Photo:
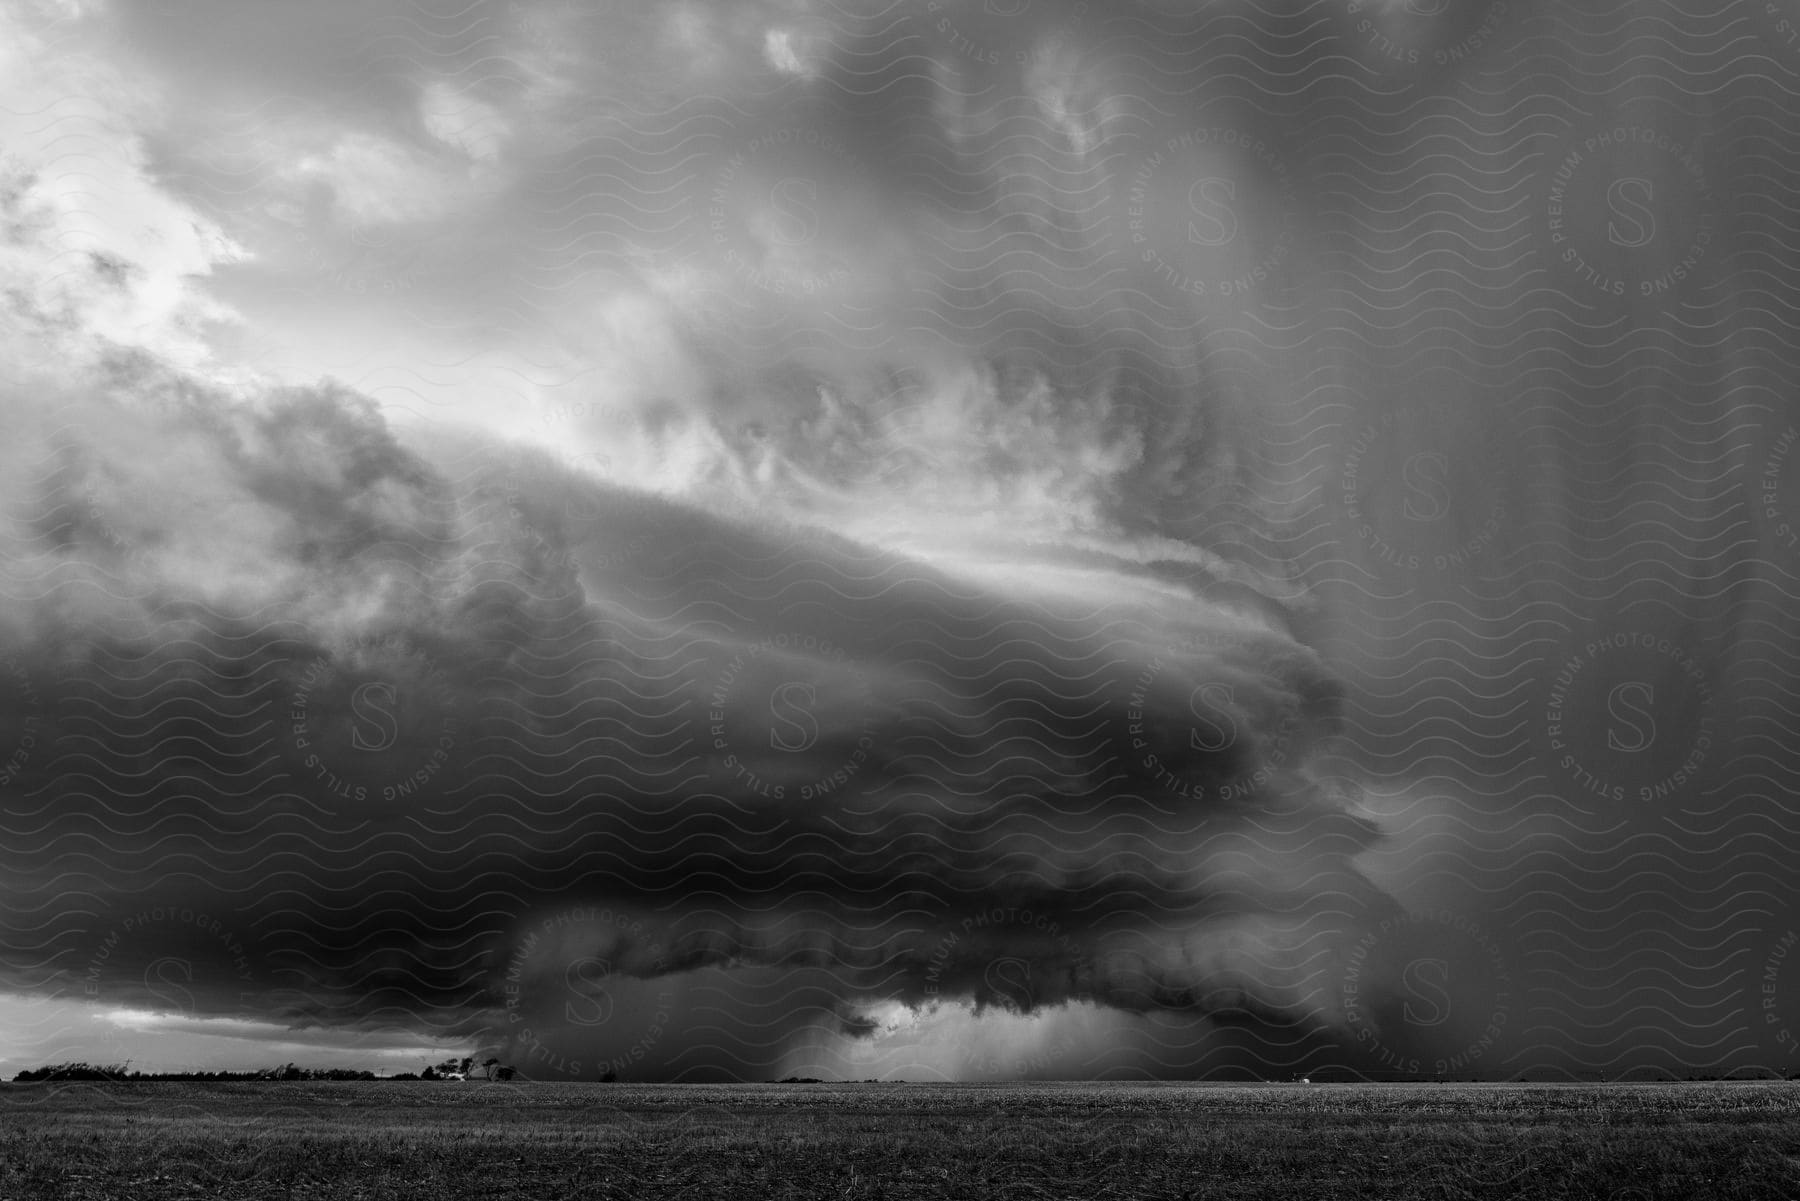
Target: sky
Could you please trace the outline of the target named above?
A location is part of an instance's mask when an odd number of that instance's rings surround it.
[[[527,1079],[1584,1079],[1800,1070],[1796,590],[1800,545],[1792,128],[1800,74],[1800,6],[1578,0],[456,0],[2,0],[0,50],[0,1074],[72,1058],[169,1071],[308,1065],[415,1071],[450,1054],[500,1058]]]

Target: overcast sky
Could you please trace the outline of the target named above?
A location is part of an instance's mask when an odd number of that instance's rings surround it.
[[[0,752],[0,1073],[65,1058],[169,1068],[313,1064],[413,1070],[448,1053],[496,1055],[530,1077],[654,1079],[1572,1075],[1800,1068],[1796,596],[1800,517],[1792,148],[1800,8],[1511,0],[518,0],[495,3],[5,0],[0,18]]]

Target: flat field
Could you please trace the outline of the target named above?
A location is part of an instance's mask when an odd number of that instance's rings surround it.
[[[510,1198],[974,1198],[1379,1198],[1550,1197],[1619,1199],[1800,1198],[1800,1084],[1771,1082],[1580,1085],[1291,1085],[1041,1084],[624,1085],[537,1083],[192,1083],[0,1085],[0,1198]]]

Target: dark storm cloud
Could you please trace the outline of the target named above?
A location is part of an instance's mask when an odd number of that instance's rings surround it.
[[[747,192],[718,266],[748,313],[676,301],[671,354],[728,456],[779,498],[829,518],[941,504],[917,532],[983,560],[988,584],[799,526],[766,531],[599,484],[537,456],[447,434],[404,448],[365,400],[331,386],[228,397],[142,355],[114,355],[92,376],[43,396],[19,505],[32,632],[18,647],[42,750],[12,783],[33,819],[19,853],[42,870],[50,849],[94,839],[89,858],[38,877],[40,937],[9,965],[21,983],[70,983],[94,1000],[304,1023],[411,1026],[479,1038],[540,1070],[591,1076],[604,1061],[662,1073],[766,1065],[817,1022],[873,1039],[869,1003],[1034,1013],[1074,1003],[1308,1024],[1322,1009],[1316,982],[1300,967],[1387,904],[1349,864],[1375,832],[1308,763],[1336,719],[1338,686],[1287,630],[1266,574],[1203,549],[1213,511],[1266,515],[1232,470],[1234,414],[1205,374],[1145,355],[1181,318],[1109,302],[1122,285],[1157,295],[1168,281],[1209,308],[1226,286],[1271,284],[1259,262],[1143,254],[1131,217],[1208,168],[1291,201],[1280,123],[1242,105],[1193,129],[1180,112],[1206,98],[1134,90],[1084,8],[1041,6],[1021,25],[962,5],[852,31],[858,57],[797,34],[796,61],[843,93],[836,112],[775,100],[735,112],[717,151],[723,178],[766,184],[796,160],[863,226],[826,226],[824,259],[767,253],[772,209]],[[878,282],[922,246],[929,290],[1018,310],[990,337],[932,313],[930,337],[891,347],[790,348],[758,331],[769,315],[803,332],[845,274],[863,321],[906,329],[912,302]],[[420,145],[374,71],[361,95],[386,148],[332,160],[332,202],[366,222],[406,216],[356,173],[417,167]],[[1033,543],[953,529],[997,496]],[[283,69],[310,78],[346,69],[341,54],[310,34]],[[760,30],[706,19],[688,32],[748,52]],[[624,168],[660,169],[657,128],[613,116],[613,128],[652,139]],[[847,72],[874,46],[888,80],[873,91]],[[205,48],[156,36],[133,40],[150,56]],[[710,1043],[692,1031],[721,1012],[732,1030]],[[996,107],[973,99],[999,80],[1017,95]],[[1086,214],[1062,201],[1084,188],[1103,203]]]
[[[32,734],[33,753],[13,778],[12,876],[30,884],[33,940],[8,956],[13,986],[59,984],[127,1009],[180,995],[185,1013],[489,1030],[512,956],[545,915],[605,908],[618,918],[554,926],[551,971],[655,982],[708,968],[810,968],[823,1012],[873,990],[911,1003],[962,996],[1023,1011],[1080,998],[1131,1009],[1200,1005],[1213,984],[1208,931],[1273,912],[1299,923],[1322,891],[1366,891],[1347,860],[1372,834],[1292,763],[1223,798],[1213,785],[1253,775],[1259,743],[1194,743],[1192,710],[1146,716],[1126,685],[1153,659],[1185,699],[1203,678],[1219,685],[1213,727],[1290,712],[1304,746],[1330,727],[1336,693],[1316,659],[1256,617],[1190,600],[1181,623],[1216,637],[1194,642],[1125,604],[1098,623],[1088,606],[1020,602],[828,535],[802,544],[575,477],[537,455],[464,444],[434,463],[399,444],[358,397],[326,387],[231,399],[148,364],[118,359],[83,387],[21,403],[13,511],[27,515],[7,555],[26,636],[8,649],[32,690],[15,694],[5,734]],[[1000,949],[1037,972],[1038,992],[1009,994],[984,984]],[[1024,908],[1067,933],[1040,950],[993,914]],[[1145,767],[1153,756],[1190,791],[1177,797]],[[586,1028],[560,1021],[553,1038],[577,1047]],[[1274,991],[1257,999],[1273,1012],[1299,999]],[[208,529],[199,509],[230,515]]]
[[[7,174],[8,372],[0,743],[10,908],[4,982],[122,1009],[439,1034],[504,1054],[532,1075],[763,1076],[785,1064],[962,1074],[1291,1072],[1325,1061],[1396,1076],[1565,1071],[1642,1052],[1747,1064],[1744,1048],[1680,1048],[1721,1013],[1706,949],[1744,896],[1769,928],[1723,935],[1737,975],[1779,953],[1791,887],[1743,845],[1791,825],[1779,719],[1788,709],[1783,550],[1782,349],[1723,321],[1793,325],[1752,262],[1785,260],[1754,200],[1767,131],[1716,137],[1757,90],[1676,112],[1665,79],[1617,78],[1662,25],[1538,3],[919,3],[505,7],[445,18],[410,7],[188,7],[79,22],[69,40],[170,82],[155,102],[114,80],[91,130],[132,230],[68,257],[51,134],[8,128],[45,161]],[[253,324],[346,325],[382,344],[356,388],[240,379],[197,349],[232,316],[198,303],[209,268]],[[438,379],[486,353],[501,384],[446,397]],[[1625,58],[1584,75],[1557,57],[1599,38]],[[74,70],[33,81],[50,97],[100,87]],[[1682,235],[1647,252],[1650,217]],[[1645,1033],[1644,1004],[1681,1016]]]

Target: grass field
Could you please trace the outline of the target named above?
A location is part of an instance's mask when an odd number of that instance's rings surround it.
[[[1626,1199],[1800,1198],[1800,1085],[1775,1083],[1600,1085],[767,1085],[681,1086],[376,1082],[0,1086],[0,1197],[11,1198],[660,1198],[664,1197],[1005,1198],[1431,1198],[1528,1196]]]

